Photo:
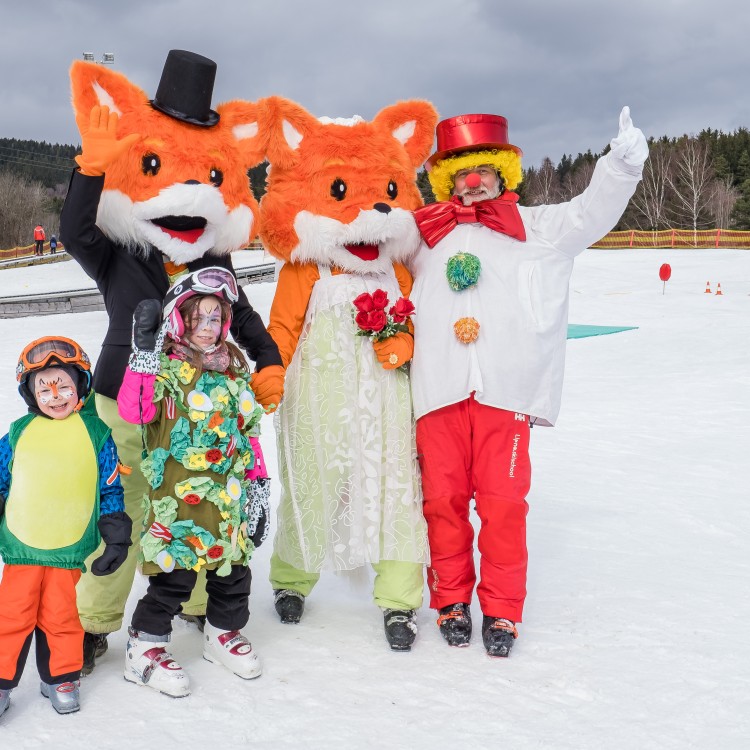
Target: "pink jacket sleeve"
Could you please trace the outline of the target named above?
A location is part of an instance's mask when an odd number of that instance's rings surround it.
[[[156,415],[157,406],[153,403],[155,375],[138,373],[134,372],[127,367],[117,398],[118,410],[121,417],[126,421],[133,424],[150,423]]]

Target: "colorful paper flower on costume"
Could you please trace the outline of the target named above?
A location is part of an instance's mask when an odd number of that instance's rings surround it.
[[[454,325],[454,332],[457,338],[461,343],[468,344],[476,341],[479,334],[480,325],[476,319],[472,317],[466,317],[458,320]]]
[[[446,270],[446,275],[450,288],[455,291],[462,291],[476,284],[479,278],[481,271],[481,260],[476,256],[469,253],[458,253],[450,258],[447,263]]]

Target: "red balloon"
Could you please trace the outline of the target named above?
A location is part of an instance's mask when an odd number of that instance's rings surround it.
[[[670,279],[671,275],[671,266],[666,263],[660,267],[659,272],[659,278],[664,282]]]

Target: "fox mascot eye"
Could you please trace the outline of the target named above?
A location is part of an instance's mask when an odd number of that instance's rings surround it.
[[[332,197],[339,201],[343,200],[346,194],[347,188],[346,184],[343,180],[339,179],[335,179],[331,185],[330,192]]]
[[[161,160],[156,154],[148,153],[142,157],[141,168],[144,175],[153,176],[157,175],[161,167]]]
[[[221,185],[224,179],[224,176],[222,171],[214,167],[210,171],[209,178],[211,183],[217,187]]]
[[[391,180],[388,184],[387,191],[389,198],[393,200],[397,197],[398,193],[398,187],[395,181]]]

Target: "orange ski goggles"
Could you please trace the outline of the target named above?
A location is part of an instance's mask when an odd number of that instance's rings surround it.
[[[69,338],[57,336],[58,337],[44,337],[33,341],[25,347],[19,358],[16,370],[17,381],[21,381],[28,373],[55,365],[73,365],[86,372],[90,372],[91,366],[90,359],[77,342]]]

